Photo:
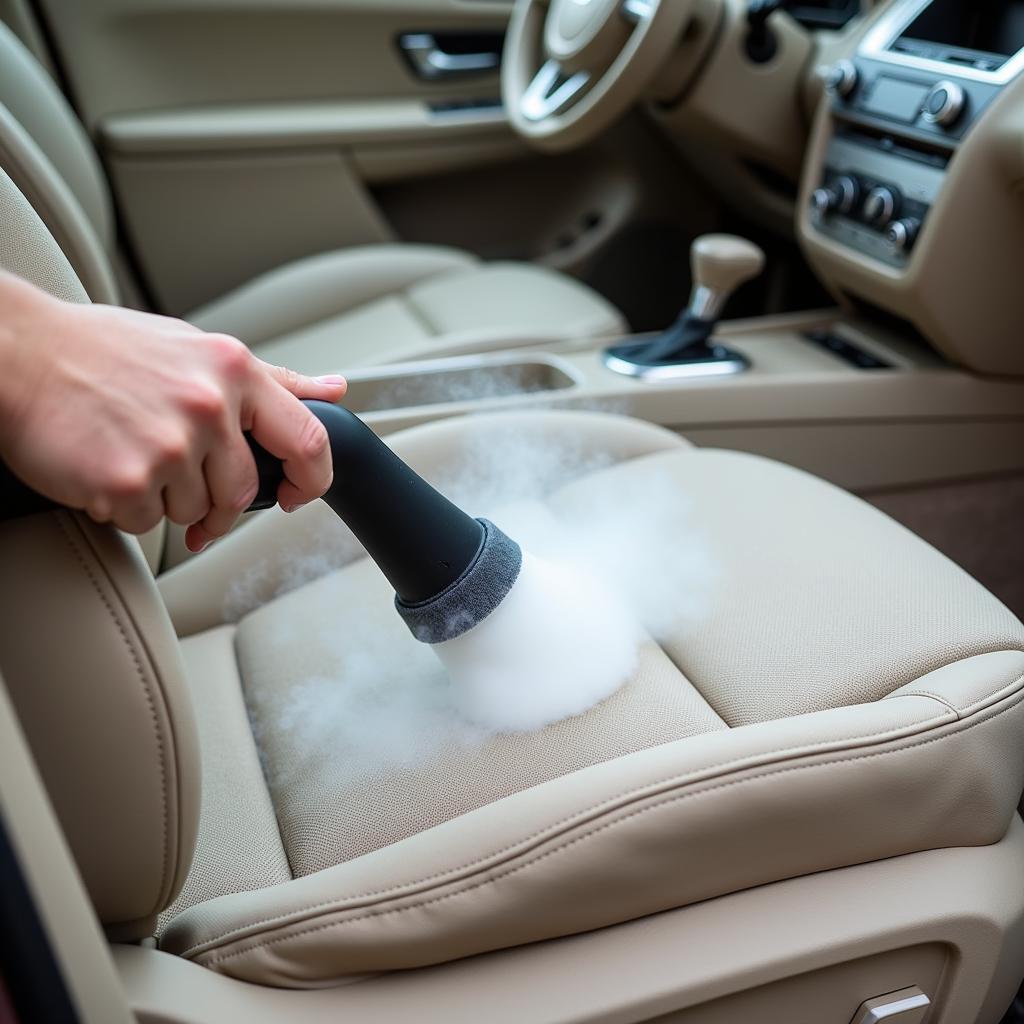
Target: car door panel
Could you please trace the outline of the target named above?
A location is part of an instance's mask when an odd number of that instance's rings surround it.
[[[524,152],[500,111],[497,69],[424,79],[398,41],[410,33],[433,34],[446,53],[459,50],[459,38],[497,53],[511,4],[499,0],[203,0],[186,4],[176,0],[44,0],[42,5],[78,110],[98,141],[112,179],[129,242],[155,303],[165,311],[182,314],[254,275],[297,257],[330,248],[393,240],[386,218],[364,187],[363,172],[407,176],[423,165],[433,173],[495,163]],[[482,100],[491,105],[482,111],[467,105]]]
[[[512,4],[507,0],[170,0],[40,0],[84,118],[93,129],[109,114],[215,104],[399,97],[452,98],[497,95],[497,72],[437,81],[424,80],[413,74],[397,43],[400,34],[437,30],[460,31],[504,30]]]

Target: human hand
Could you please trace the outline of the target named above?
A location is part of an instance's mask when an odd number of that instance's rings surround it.
[[[327,430],[298,399],[340,400],[347,387],[342,376],[309,378],[259,360],[237,338],[204,332],[182,321],[113,307],[64,303],[10,275],[0,275],[0,455],[16,475],[44,496],[133,533],[146,532],[165,516],[188,527],[185,543],[195,552],[227,532],[256,495],[258,480],[244,430],[283,463],[285,478],[278,491],[278,502],[288,512],[324,494],[333,477]]]

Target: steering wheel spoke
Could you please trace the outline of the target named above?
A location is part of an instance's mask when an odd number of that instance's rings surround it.
[[[502,94],[509,121],[516,132],[539,148],[554,151],[580,145],[603,131],[639,99],[678,44],[699,0],[516,0],[507,31],[501,71]]]
[[[556,60],[547,60],[528,85],[522,97],[520,108],[524,117],[531,121],[538,122],[557,114],[566,108],[587,85],[591,79],[590,71],[582,70],[567,75]]]

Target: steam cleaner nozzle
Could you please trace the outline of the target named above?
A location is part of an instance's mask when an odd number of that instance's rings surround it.
[[[334,482],[322,498],[352,531],[395,589],[396,608],[416,638],[432,645],[458,637],[474,627],[498,607],[515,583],[523,563],[520,546],[489,521],[470,517],[431,486],[387,447],[363,421],[343,407],[309,399],[305,403],[327,428],[334,467]],[[284,471],[280,462],[250,439],[259,472],[260,488],[251,510],[273,506]]]

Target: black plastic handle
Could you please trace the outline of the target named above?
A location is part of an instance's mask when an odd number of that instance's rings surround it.
[[[343,407],[312,400],[304,403],[327,427],[333,457],[334,481],[323,498],[355,535],[391,583],[401,601],[411,605],[432,598],[456,581],[475,559],[484,541],[484,527],[433,488],[387,447],[365,423]],[[253,508],[267,507],[275,503],[277,488],[284,474],[280,463],[252,441],[260,477],[260,490]]]
[[[479,553],[485,536],[482,525],[440,494],[391,451],[361,419],[342,407],[310,399],[304,403],[323,422],[328,431],[334,467],[334,482],[322,499],[343,519],[394,587],[399,598],[409,605],[433,598],[458,579]],[[31,490],[0,462],[0,519],[9,519],[56,508],[56,504]],[[259,476],[259,491],[249,511],[268,508],[275,504],[277,491],[283,477],[282,463],[249,437]]]

